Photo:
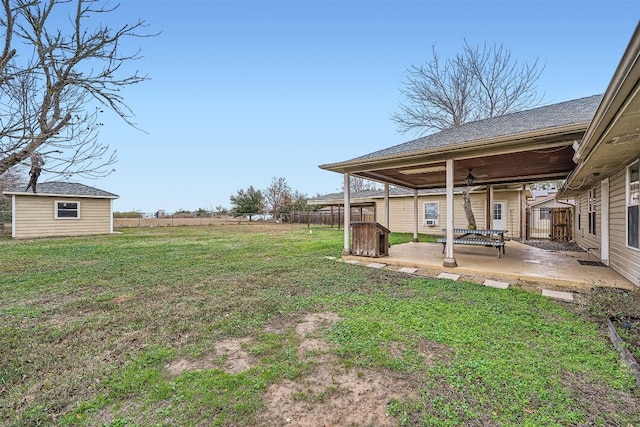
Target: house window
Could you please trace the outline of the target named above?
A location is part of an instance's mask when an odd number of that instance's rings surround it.
[[[587,203],[588,207],[588,232],[592,235],[596,235],[596,191],[595,187],[590,189],[588,193],[588,199]]]
[[[62,201],[55,201],[55,219],[76,219],[80,218],[80,202]]]
[[[640,161],[637,161],[627,168],[626,198],[627,210],[627,246],[634,248],[640,248],[640,232],[639,228],[640,216]]]
[[[539,213],[539,219],[542,220],[549,220],[550,218],[551,210],[550,208],[546,208],[542,207],[544,208],[540,208]]]
[[[437,226],[439,222],[439,202],[428,202],[424,204],[424,226]]]
[[[503,207],[503,203],[494,203],[493,206],[493,220],[497,221],[501,221],[503,217],[503,213],[502,211]]]

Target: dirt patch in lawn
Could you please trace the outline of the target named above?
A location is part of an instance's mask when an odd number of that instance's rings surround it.
[[[182,358],[172,362],[165,367],[171,375],[176,376],[181,374],[185,371],[199,371],[219,367],[229,373],[237,373],[247,371],[255,364],[255,360],[244,348],[245,344],[252,340],[249,338],[237,338],[219,341],[215,344],[213,352],[205,354],[201,359],[192,359]]]
[[[266,409],[260,420],[262,425],[275,426],[321,426],[344,425],[356,426],[360,425],[397,426],[397,420],[386,413],[387,405],[391,399],[404,399],[417,396],[416,392],[407,381],[390,372],[345,367],[333,352],[329,343],[323,339],[324,331],[341,319],[333,313],[315,313],[306,315],[293,327],[299,340],[298,357],[310,364],[310,369],[301,377],[294,381],[286,381],[269,386],[263,399]]]

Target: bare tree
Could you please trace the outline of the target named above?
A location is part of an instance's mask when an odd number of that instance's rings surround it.
[[[264,191],[265,200],[267,207],[267,211],[271,214],[274,219],[279,219],[282,212],[285,211],[287,204],[290,204],[292,198],[291,189],[286,182],[285,178],[281,177],[277,178],[273,176],[271,185]]]
[[[33,169],[69,176],[77,174],[92,177],[107,175],[116,160],[115,153],[106,145],[98,141],[99,115],[106,109],[114,112],[128,124],[135,126],[132,121],[133,113],[125,103],[121,93],[122,88],[148,80],[146,75],[125,71],[124,65],[141,57],[139,50],[123,52],[124,39],[153,36],[142,32],[146,25],[143,20],[113,28],[102,23],[106,15],[118,8],[102,0],[1,0],[0,26],[4,31],[4,39],[0,42],[0,176],[15,165],[40,157],[42,164],[29,164]]]
[[[350,190],[352,193],[364,191],[380,190],[380,185],[376,182],[365,179],[355,176],[350,176]],[[344,192],[344,183],[340,189]]]
[[[431,61],[417,66],[411,65],[407,70],[407,78],[401,91],[405,101],[400,103],[398,112],[392,114],[392,119],[398,126],[399,132],[412,132],[416,134],[424,134],[457,126],[467,122],[493,117],[535,106],[541,101],[536,92],[537,82],[544,67],[539,67],[537,58],[533,64],[525,63],[521,65],[511,57],[511,52],[502,45],[484,46],[471,46],[465,41],[462,52],[442,62],[433,45]]]

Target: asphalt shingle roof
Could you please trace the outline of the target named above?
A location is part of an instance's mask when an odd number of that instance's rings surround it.
[[[77,183],[63,182],[43,182],[36,185],[37,195],[56,195],[77,196],[103,198],[118,198],[119,196],[96,188]],[[31,188],[27,191],[23,188],[14,188],[4,192],[8,194],[17,193],[23,193],[28,194],[33,192]]]
[[[352,159],[352,161],[368,160],[383,157],[406,154],[435,148],[439,148],[477,141],[509,136],[579,124],[588,124],[593,117],[602,98],[602,94],[549,105],[468,123],[432,134],[410,141]]]

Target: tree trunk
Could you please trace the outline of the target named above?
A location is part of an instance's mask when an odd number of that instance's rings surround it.
[[[468,224],[469,228],[476,229],[476,223],[474,215],[472,211],[470,198],[469,187],[463,188],[463,193],[464,209]]]

